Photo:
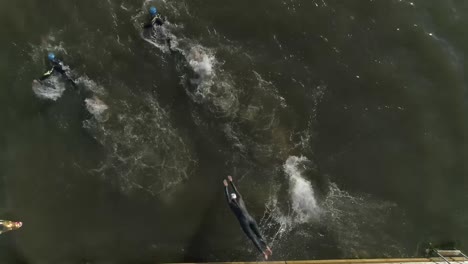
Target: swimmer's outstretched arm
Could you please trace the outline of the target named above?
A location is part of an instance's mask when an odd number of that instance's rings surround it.
[[[231,199],[229,195],[228,184],[226,180],[224,180],[223,183],[225,187],[225,195],[228,202],[229,204],[231,201]]]
[[[54,67],[52,67],[52,68],[41,76],[40,80],[42,81],[46,79],[51,76],[54,71]]]
[[[228,176],[228,179],[233,189],[237,196],[238,195],[240,199],[241,195],[233,182],[232,176]]]
[[[159,16],[157,16],[153,23],[159,26],[162,26],[165,22],[165,18],[163,18]]]

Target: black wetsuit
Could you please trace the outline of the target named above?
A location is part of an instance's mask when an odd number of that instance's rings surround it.
[[[59,73],[63,76],[69,81],[76,87],[76,84],[72,77],[71,79],[70,73],[68,69],[64,69],[67,67],[63,64],[63,62],[57,59],[55,59],[51,61],[52,69],[45,73],[43,75],[40,79],[42,81],[50,77],[54,72],[58,72]]]
[[[164,24],[165,20],[158,14],[159,15],[152,16],[150,22],[144,25],[144,28],[150,28],[154,26],[154,25],[161,26]]]
[[[231,209],[237,218],[244,232],[254,244],[258,250],[262,253],[264,253],[264,249],[267,245],[262,236],[255,220],[249,214],[246,207],[241,195],[238,191],[236,187],[233,182],[229,182],[237,196],[235,200],[230,197],[228,187],[225,187],[225,194],[229,205]]]
[[[157,26],[161,26],[165,23],[165,19],[163,18],[158,14],[156,15],[151,17],[151,21],[144,25],[145,30],[146,29],[149,28],[153,28],[155,24]],[[171,47],[171,40],[170,38],[166,36],[166,40],[165,40],[167,44],[170,51],[173,52],[172,48]]]

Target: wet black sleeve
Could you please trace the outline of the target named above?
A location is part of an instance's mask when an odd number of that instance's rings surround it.
[[[241,195],[233,182],[234,181],[230,181],[230,183],[233,189],[237,196],[238,195],[240,198],[241,196]]]
[[[64,68],[63,64],[57,63],[59,64],[54,64],[53,69],[61,74],[66,74],[67,71]]]
[[[157,19],[156,17],[155,23],[156,25],[161,26],[164,24],[164,20],[162,18],[158,17]]]
[[[228,203],[230,203],[231,202],[229,194],[228,188],[229,187],[225,186],[225,195]]]

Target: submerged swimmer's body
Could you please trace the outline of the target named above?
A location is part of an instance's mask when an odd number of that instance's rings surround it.
[[[234,193],[229,194],[228,183],[225,179],[223,182],[225,187],[225,192],[226,198],[230,208],[237,218],[244,232],[253,243],[258,250],[264,255],[265,260],[268,260],[268,255],[272,255],[271,249],[269,248],[260,232],[260,231],[256,222],[253,218],[248,212],[243,199],[232,180],[232,176],[227,176]]]
[[[60,60],[56,57],[54,53],[49,53],[48,55],[48,59],[52,67],[50,70],[43,74],[41,78],[40,77],[40,81],[43,81],[50,77],[54,72],[58,72],[59,73],[65,78],[75,87],[76,87],[76,83],[71,76],[69,68]]]
[[[149,10],[150,19],[148,23],[144,24],[143,28],[146,29],[154,29],[156,26],[156,29],[161,28],[166,21],[165,20],[158,12],[156,8],[157,7],[152,6]],[[171,47],[171,40],[163,31],[163,38],[165,38],[166,44],[167,44],[170,51],[173,52],[172,48]]]

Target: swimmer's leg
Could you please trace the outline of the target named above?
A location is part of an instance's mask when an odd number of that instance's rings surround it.
[[[251,229],[258,239],[265,247],[267,246],[265,241],[264,240],[263,236],[261,235],[260,231],[256,222],[252,220],[253,221],[250,221],[249,225]]]
[[[258,227],[258,224],[252,219],[249,224],[249,225],[251,229],[254,233],[263,246],[264,246],[270,255],[272,254],[272,252],[271,250],[265,241],[265,240],[260,231]]]
[[[262,248],[261,244],[258,239],[254,232],[252,231],[248,222],[246,221],[241,223],[241,226],[244,232],[258,250],[260,252],[263,254],[264,254],[265,259],[268,259],[268,255],[266,254]]]

